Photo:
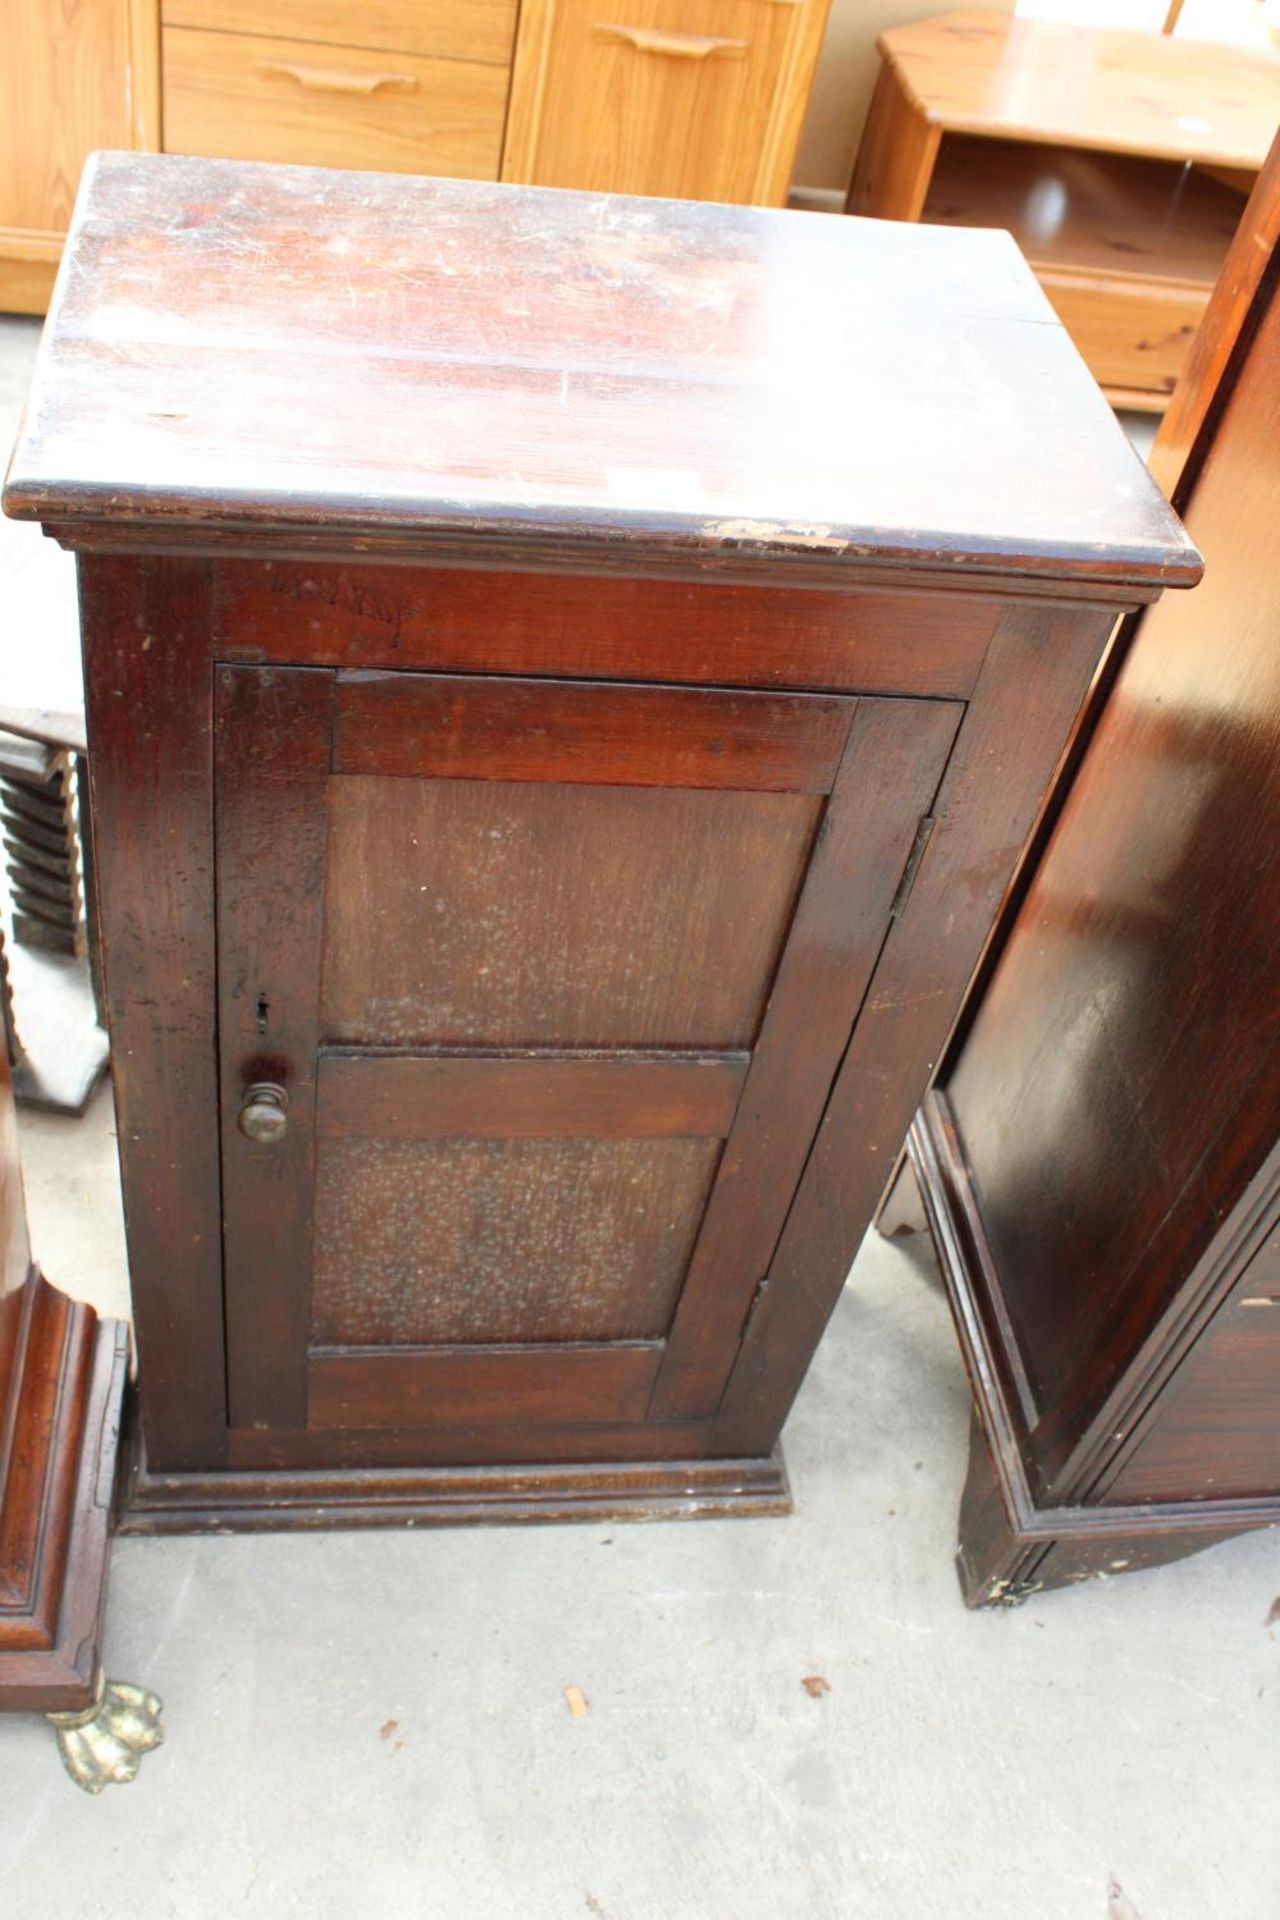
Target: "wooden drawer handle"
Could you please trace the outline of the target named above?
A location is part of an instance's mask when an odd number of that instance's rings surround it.
[[[599,35],[623,41],[641,52],[703,61],[714,55],[742,56],[748,51],[747,43],[739,40],[688,35],[617,24],[596,23],[594,31]]]
[[[368,96],[385,86],[396,86],[411,90],[417,89],[417,80],[415,75],[392,71],[347,71],[290,62],[269,62],[258,68],[262,75],[278,75],[295,80],[303,88],[318,91]]]

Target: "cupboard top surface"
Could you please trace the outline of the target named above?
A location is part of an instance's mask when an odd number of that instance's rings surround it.
[[[506,550],[547,563],[834,570],[886,563],[940,571],[1021,574],[1114,587],[1193,583],[1199,556],[1147,476],[1009,236],[723,206],[159,156],[108,154],[87,170],[4,500],[9,514],[48,521],[73,541],[104,525],[182,546],[228,538],[303,549],[319,535],[353,550],[391,540],[477,558]]]
[[[1240,47],[1151,32],[1082,27],[1077,23],[1012,18],[987,11],[959,11],[890,28],[877,43],[928,120],[953,130],[1254,169],[1262,166],[1280,118],[1280,67],[1265,55]]]

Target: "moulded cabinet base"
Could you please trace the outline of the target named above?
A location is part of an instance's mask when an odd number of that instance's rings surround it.
[[[965,1602],[971,1608],[1017,1605],[1038,1591],[1072,1585],[1174,1561],[1244,1532],[1280,1525],[1280,1498],[1163,1501],[1146,1504],[1091,1504],[1088,1499],[1050,1507],[1038,1504],[1032,1494],[1016,1436],[1016,1424],[1000,1384],[1000,1362],[990,1334],[991,1255],[986,1245],[974,1245],[982,1228],[963,1164],[945,1127],[944,1107],[935,1094],[926,1102],[909,1136],[909,1155],[958,1331],[975,1400],[968,1476],[961,1504],[956,1565]]]
[[[1007,1503],[1007,1490],[999,1480],[976,1412],[971,1427],[969,1469],[960,1512],[957,1570],[966,1605],[973,1609],[1017,1606],[1040,1591],[1069,1586],[1172,1562],[1268,1524],[1263,1518],[1229,1520],[1220,1503],[1214,1505],[1227,1524],[1215,1525],[1215,1512],[1197,1515],[1194,1525],[1181,1525],[1160,1507],[1145,1511],[1079,1508],[1052,1513],[1029,1508],[1018,1517]],[[1045,1531],[1057,1525],[1064,1529],[1055,1536]],[[1270,1524],[1280,1525],[1280,1512]]]
[[[578,1520],[599,1522],[787,1515],[792,1509],[790,1490],[780,1450],[768,1458],[483,1466],[394,1467],[335,1470],[287,1469],[166,1473],[148,1471],[140,1438],[134,1437],[125,1482],[119,1532],[150,1535],[196,1532],[266,1531]]]

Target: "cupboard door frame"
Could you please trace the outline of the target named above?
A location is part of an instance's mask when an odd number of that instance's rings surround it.
[[[736,1358],[738,1337],[785,1215],[890,920],[893,898],[960,721],[958,703],[643,685],[225,665],[216,670],[215,732],[221,1105],[230,1425],[272,1430],[386,1428],[431,1415],[432,1424],[485,1424],[487,1407],[520,1408],[522,1421],[686,1422],[713,1413]],[[751,1054],[721,1050],[708,1057],[620,1048],[600,1060],[549,1047],[524,1062],[501,1049],[370,1048],[321,1041],[321,986],[329,779],[349,775],[824,794]],[[560,1097],[586,1076],[614,1080],[611,1114],[595,1124],[611,1136],[726,1137],[666,1338],[373,1348],[311,1344],[317,1138],[341,1137],[389,1093],[394,1137],[437,1138],[447,1121],[412,1112],[424,1086],[446,1102],[466,1138],[548,1135],[529,1076]],[[275,1079],[288,1089],[288,1132],[268,1149],[241,1134],[237,1114],[247,1084]]]
[[[226,1414],[227,1330],[221,1263],[212,743],[217,661],[456,667],[460,654],[452,614],[441,628],[398,612],[394,625],[334,599],[320,624],[306,584],[326,570],[312,561],[253,566],[261,600],[246,606],[235,596],[245,566],[204,553],[79,552],[78,561],[101,918],[138,1359],[142,1457],[131,1498],[140,1528],[187,1526],[216,1511],[224,1525],[297,1525],[356,1509],[373,1468],[414,1473],[414,1485],[475,1488],[502,1463],[576,1461],[546,1473],[546,1503],[610,1475],[583,1462],[641,1462],[648,1512],[661,1459],[683,1462],[668,1510],[682,1510],[694,1459],[733,1462],[733,1486],[771,1452],[984,948],[997,953],[1004,920],[991,932],[1115,622],[1115,599],[1030,597],[1018,581],[979,601],[914,570],[834,592],[732,588],[675,575],[672,582],[527,574],[529,622],[515,626],[507,575],[349,562],[334,578],[409,607],[430,587],[432,607],[462,605],[478,662],[590,672],[587,643],[552,649],[542,629],[571,615],[581,631],[596,594],[612,615],[644,591],[664,613],[640,663],[666,685],[704,685],[707,662],[686,634],[741,607],[741,641],[719,682],[766,689],[834,684],[877,697],[962,698],[964,718],[932,811],[938,823],[881,953],[771,1270],[777,1281],[758,1294],[725,1395],[711,1422],[488,1434],[343,1435],[230,1428]],[[815,669],[791,636],[831,628],[838,618],[848,654],[828,643]],[[454,1513],[433,1494],[420,1505],[424,1521]],[[297,1486],[297,1518],[286,1512],[288,1487]]]

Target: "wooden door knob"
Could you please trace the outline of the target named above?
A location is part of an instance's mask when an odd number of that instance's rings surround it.
[[[264,1082],[253,1084],[246,1090],[238,1117],[239,1128],[246,1137],[256,1142],[270,1144],[282,1139],[288,1128],[288,1094],[284,1087],[275,1083]]]

